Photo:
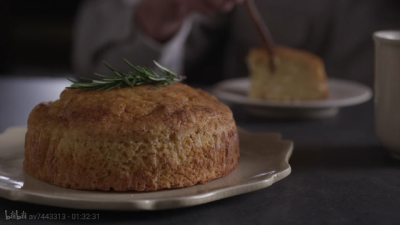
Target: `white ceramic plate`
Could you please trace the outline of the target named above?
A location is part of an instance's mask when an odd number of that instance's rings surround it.
[[[281,140],[280,135],[275,133],[250,133],[240,130],[239,132],[241,153],[241,160],[239,165],[232,173],[227,176],[207,183],[186,188],[148,192],[115,192],[85,191],[62,188],[39,181],[23,172],[24,143],[26,128],[10,128],[0,135],[0,197],[12,200],[48,205],[72,208],[114,210],[155,210],[185,207],[197,205],[265,188],[282,179],[290,174],[291,168],[288,162],[292,152],[293,142]]]
[[[231,103],[250,106],[250,110],[253,114],[262,115],[273,117],[279,116],[286,117],[291,117],[295,116],[300,117],[329,117],[334,115],[338,112],[338,108],[342,107],[351,106],[363,103],[371,99],[372,95],[372,90],[366,86],[355,82],[333,78],[329,78],[328,83],[330,93],[329,98],[325,100],[300,102],[286,102],[270,101],[266,100],[249,98],[247,95],[251,87],[250,78],[240,78],[238,79],[225,80],[217,84],[213,90],[213,94],[221,100]]]

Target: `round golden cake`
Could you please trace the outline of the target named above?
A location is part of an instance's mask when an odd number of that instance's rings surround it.
[[[201,90],[194,89],[181,83],[176,83],[171,85],[149,90],[150,85],[131,88],[123,88],[105,91],[64,90],[58,101],[38,104],[30,114],[28,121],[28,130],[26,135],[24,168],[27,173],[37,179],[55,185],[68,188],[93,190],[140,191],[152,191],[167,188],[185,187],[209,181],[226,175],[235,169],[239,162],[239,145],[237,129],[232,113],[229,108],[220,102],[213,96]]]

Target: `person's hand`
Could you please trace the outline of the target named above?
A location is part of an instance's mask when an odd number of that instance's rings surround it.
[[[235,5],[243,3],[245,0],[144,0],[137,9],[135,16],[136,21],[143,31],[148,35],[158,41],[163,42],[167,40],[175,34],[179,29],[187,16],[191,13],[196,11],[206,15],[212,15],[218,12],[227,12],[232,10]]]

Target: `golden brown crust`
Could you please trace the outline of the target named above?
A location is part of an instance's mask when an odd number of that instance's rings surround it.
[[[203,91],[194,89],[179,83],[150,90],[148,86],[117,89],[106,92],[98,91],[65,90],[57,102],[38,104],[30,114],[28,122],[28,131],[26,135],[24,168],[27,173],[40,180],[59,186],[77,189],[90,189],[126,191],[151,191],[166,188],[184,187],[206,182],[226,175],[236,167],[239,161],[239,150],[237,129],[230,109],[211,95]]]
[[[316,67],[324,66],[324,64],[323,60],[319,57],[307,51],[280,46],[276,46],[275,48],[274,46],[274,51],[277,56],[284,58],[290,58],[291,60],[295,58],[313,66]],[[248,54],[254,57],[261,58],[265,58],[269,59],[269,55],[267,51],[263,49],[259,48],[254,48],[250,50],[250,54]]]

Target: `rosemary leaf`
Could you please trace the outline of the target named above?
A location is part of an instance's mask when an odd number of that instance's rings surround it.
[[[117,84],[106,89],[104,90],[106,91],[116,88],[120,87],[120,85],[124,82],[122,81]]]
[[[68,89],[95,90],[103,90],[107,91],[113,89],[123,87],[132,87],[144,85],[155,85],[149,88],[154,89],[163,86],[169,85],[173,83],[182,81],[187,77],[177,75],[161,65],[155,61],[154,62],[158,70],[161,74],[156,73],[153,69],[145,67],[135,66],[125,59],[124,58],[124,62],[128,64],[133,70],[125,73],[116,69],[110,65],[105,62],[103,62],[105,66],[116,74],[118,76],[107,76],[95,73],[96,76],[104,78],[100,80],[96,80],[87,78],[80,78],[82,79],[91,81],[91,83],[87,83],[75,81],[68,78],[67,79],[73,83]]]

